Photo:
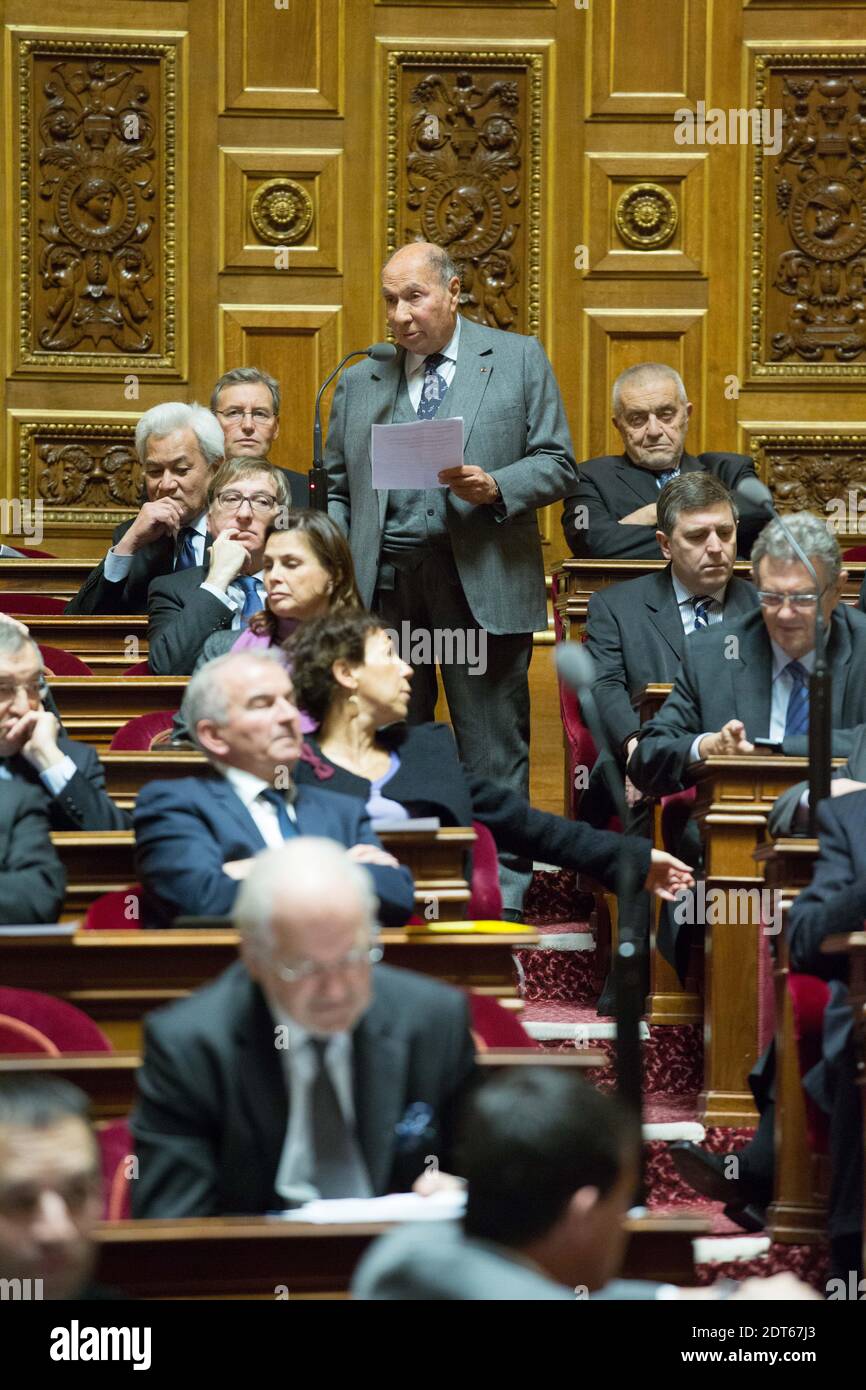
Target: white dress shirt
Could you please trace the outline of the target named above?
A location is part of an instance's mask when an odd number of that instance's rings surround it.
[[[229,783],[251,816],[268,848],[279,848],[285,843],[279,827],[277,808],[271,802],[259,799],[263,791],[273,789],[269,783],[248,772],[216,762],[216,766]],[[291,795],[285,794],[286,809],[290,819],[297,825],[297,818]]]
[[[108,551],[103,564],[103,572],[106,580],[113,583],[122,582],[128,577],[134,555],[121,554],[117,555],[113,546]],[[194,531],[193,544],[197,565],[203,565],[207,530],[207,513],[203,512],[187,525]],[[176,563],[181,541],[179,535],[175,543],[173,567]]]
[[[78,770],[72,758],[68,755],[64,755],[60,761],[39,773],[40,780],[51,795],[55,797],[59,796],[74,776]],[[0,780],[14,780],[14,776],[5,760],[0,760]]]
[[[784,737],[788,706],[794,683],[790,674],[785,669],[793,659],[774,641],[770,638],[773,658],[770,720],[768,737],[773,743],[782,744]],[[815,664],[815,653],[814,649],[798,659],[803,667],[811,674]],[[690,761],[699,761],[698,746],[707,733],[703,733],[696,738],[691,747],[690,754]]]
[[[311,1100],[313,1083],[318,1067],[317,1053],[310,1044],[313,1035],[301,1027],[273,1002],[268,1000],[275,1026],[275,1043],[280,1054],[289,1102],[288,1124],[275,1182],[275,1189],[285,1201],[294,1204],[316,1199],[320,1195],[312,1182],[315,1157],[313,1152]],[[325,1053],[325,1065],[333,1085],[344,1120],[352,1130],[356,1124],[353,1094],[353,1049],[351,1033],[343,1032],[330,1035]]]
[[[420,355],[407,350],[405,358],[404,369],[408,392],[413,409],[417,413],[421,398],[425,373],[425,363],[427,354]],[[450,341],[441,351],[446,360],[439,365],[438,372],[445,382],[447,387],[451,387],[456,369],[461,323],[458,315],[454,332]]]

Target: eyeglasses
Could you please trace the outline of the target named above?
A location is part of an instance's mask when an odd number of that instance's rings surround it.
[[[226,512],[237,512],[245,503],[249,503],[252,511],[257,515],[267,516],[277,508],[277,501],[272,495],[264,494],[257,494],[250,496],[234,491],[226,491],[217,495],[216,500],[220,508]]]
[[[47,687],[43,676],[39,678],[22,682],[16,682],[0,678],[0,706],[11,704],[14,700],[19,689],[24,690],[29,701],[39,701],[47,692]]]
[[[324,964],[308,961],[302,962],[294,968],[278,964],[275,972],[284,983],[299,983],[314,980],[318,982],[334,971],[343,971],[364,964],[374,964],[380,962],[384,953],[380,946],[354,948],[343,957],[328,964]]]
[[[827,586],[818,594],[810,592],[781,594],[773,591],[758,590],[758,595],[761,606],[771,611],[777,611],[786,601],[796,610],[803,611],[815,606],[827,590]]]
[[[242,409],[238,407],[233,407],[226,410],[218,410],[217,414],[230,423],[235,423],[245,418],[248,413],[256,424],[262,424],[270,422],[274,417],[273,413],[265,409],[260,408],[252,409]]]

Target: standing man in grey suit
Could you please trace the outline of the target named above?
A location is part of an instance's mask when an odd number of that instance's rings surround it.
[[[398,633],[406,661],[413,655],[403,633],[440,633],[465,633],[465,651],[482,651],[484,663],[441,661],[442,679],[463,762],[473,773],[494,778],[528,795],[530,715],[528,677],[533,631],[547,627],[544,569],[535,510],[561,499],[575,484],[575,467],[568,427],[556,381],[541,345],[534,339],[481,326],[458,315],[460,277],[446,252],[431,243],[414,243],[399,249],[382,270],[382,287],[388,322],[400,349],[393,363],[362,362],[345,373],[337,387],[331,413],[325,461],[329,476],[329,512],[350,537],[361,597]],[[371,475],[371,426],[436,417],[464,418],[464,464],[440,473],[441,489],[375,491]],[[437,690],[435,662],[415,665],[410,721],[433,719]],[[501,873],[505,914],[519,918],[529,874],[506,863]]]

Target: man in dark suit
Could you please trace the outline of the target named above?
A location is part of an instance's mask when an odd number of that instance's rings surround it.
[[[573,486],[576,474],[569,432],[557,384],[541,345],[534,339],[481,326],[458,315],[461,283],[455,266],[440,246],[419,242],[399,249],[382,270],[382,288],[388,322],[399,348],[393,363],[360,362],[342,375],[333,400],[325,459],[329,477],[329,512],[349,536],[362,598],[401,636],[402,656],[415,667],[410,721],[432,720],[437,698],[434,633],[464,634],[460,649],[476,658],[441,660],[442,679],[462,759],[473,773],[493,778],[527,797],[529,788],[529,668],[533,632],[547,627],[543,561],[535,510],[561,499]],[[439,489],[374,490],[371,472],[371,426],[435,418],[463,417],[463,464],[439,473]],[[519,916],[529,867],[506,860],[501,875],[506,915]],[[427,661],[412,633],[427,633]]]
[[[711,452],[692,457],[684,448],[692,407],[678,372],[660,363],[641,363],[622,372],[613,386],[613,422],[625,445],[624,455],[595,457],[579,465],[577,487],[564,499],[562,521],[565,537],[573,554],[582,558],[659,559],[657,506],[659,490],[673,477],[703,470],[714,474],[732,492],[743,476],[754,473],[753,461],[743,454]],[[749,503],[741,506],[738,539],[741,554],[746,557],[763,522],[760,512]]]
[[[240,457],[219,466],[208,487],[209,530],[214,539],[206,562],[154,581],[148,595],[148,618],[149,666],[154,675],[183,675],[192,673],[206,639],[213,633],[223,629],[240,630],[246,620],[264,607],[263,556],[267,530],[291,504],[284,473],[263,459]]]
[[[595,665],[595,695],[608,740],[623,768],[637,741],[638,722],[632,699],[648,683],[672,683],[678,673],[687,636],[716,624],[736,621],[757,607],[757,596],[752,584],[733,576],[738,516],[734,500],[719,479],[708,472],[685,473],[667,483],[659,495],[657,542],[668,567],[663,571],[605,587],[591,596],[586,627],[587,649]],[[592,783],[599,778],[594,769]]]
[[[148,911],[163,926],[179,915],[225,916],[233,909],[238,881],[250,871],[253,856],[264,847],[274,847],[297,835],[327,836],[348,847],[352,858],[365,865],[372,879],[385,925],[403,926],[413,911],[413,886],[410,873],[383,850],[364,809],[355,798],[313,787],[294,787],[291,775],[304,743],[289,677],[278,655],[267,652],[230,653],[206,665],[189,681],[182,707],[183,722],[214,766],[203,776],[147,784],[139,793],[134,814],[137,868],[149,898]]]
[[[104,772],[94,748],[67,738],[54,711],[45,704],[52,704],[44,676],[41,652],[22,624],[0,621],[0,784],[7,781],[33,786],[46,810],[53,830],[112,830],[129,828],[130,817],[116,806],[106,792]]]
[[[142,467],[144,502],[137,516],[114,529],[113,544],[103,561],[92,571],[65,610],[70,614],[97,614],[141,613],[146,611],[148,587],[153,579],[203,563],[207,543],[206,502],[208,483],[215,467],[223,460],[224,444],[219,422],[212,413],[198,405],[172,402],[150,408],[138,422],[135,435],[136,452]]]
[[[246,458],[267,458],[273,443],[279,436],[281,392],[278,381],[267,373],[256,368],[244,367],[229,370],[220,377],[213,389],[210,405],[225,434],[225,459]],[[281,469],[290,489],[292,507],[302,509],[309,507],[308,479],[304,476],[288,469]]]
[[[233,918],[241,936],[241,960],[193,996],[147,1017],[138,1104],[131,1122],[141,1174],[133,1186],[133,1213],[139,1217],[181,1217],[264,1212],[318,1198],[361,1197],[408,1190],[427,1167],[428,1154],[437,1158],[437,1186],[457,1185],[448,1177],[454,1105],[475,1071],[466,995],[437,982],[380,964],[376,937],[376,906],[371,883],[341,847],[323,840],[301,838],[261,856],[239,894]]]
[[[830,793],[832,797],[845,796],[852,792],[866,790],[866,723],[849,731],[838,731],[834,740],[834,751],[837,756],[847,756],[846,764],[832,772]],[[807,833],[809,816],[809,785],[806,779],[781,793],[774,804],[768,822],[769,837],[774,838]],[[851,738],[850,749],[845,748],[844,738],[846,734]]]
[[[65,885],[65,872],[50,839],[50,828],[42,799],[36,790],[17,781],[0,780],[0,925],[25,925],[55,922],[62,904]]]

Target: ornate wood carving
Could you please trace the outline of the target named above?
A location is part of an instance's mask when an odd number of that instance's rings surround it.
[[[19,428],[19,494],[22,499],[35,497],[43,500],[45,521],[114,525],[139,509],[142,484],[141,470],[134,448],[134,426],[101,422],[92,424],[71,420],[67,422],[22,423]]]
[[[267,244],[296,244],[303,240],[312,226],[314,212],[312,200],[306,189],[295,180],[282,177],[268,180],[257,188],[250,201],[250,219],[259,238]]]
[[[776,156],[756,146],[754,173],[754,245],[752,319],[752,368],[755,375],[822,378],[861,374],[866,351],[866,55],[857,54],[784,53],[758,55],[756,62],[756,106],[783,112],[782,147]]]
[[[766,481],[778,510],[783,513],[805,510],[825,518],[842,545],[863,543],[866,536],[866,436],[854,434],[804,433],[753,434],[749,442],[758,472]]]
[[[397,51],[389,53],[388,112],[388,250],[415,240],[430,240],[446,247],[461,271],[461,310],[467,317],[496,328],[537,333],[539,328],[542,57],[533,53]]]
[[[175,367],[176,235],[176,51],[173,44],[91,42],[71,40],[23,39],[19,45],[21,237],[20,364],[40,368],[158,369]]]
[[[675,234],[679,218],[676,200],[667,188],[656,183],[643,182],[632,185],[623,192],[617,202],[614,214],[617,230],[624,243],[631,248],[650,250],[666,246]]]

